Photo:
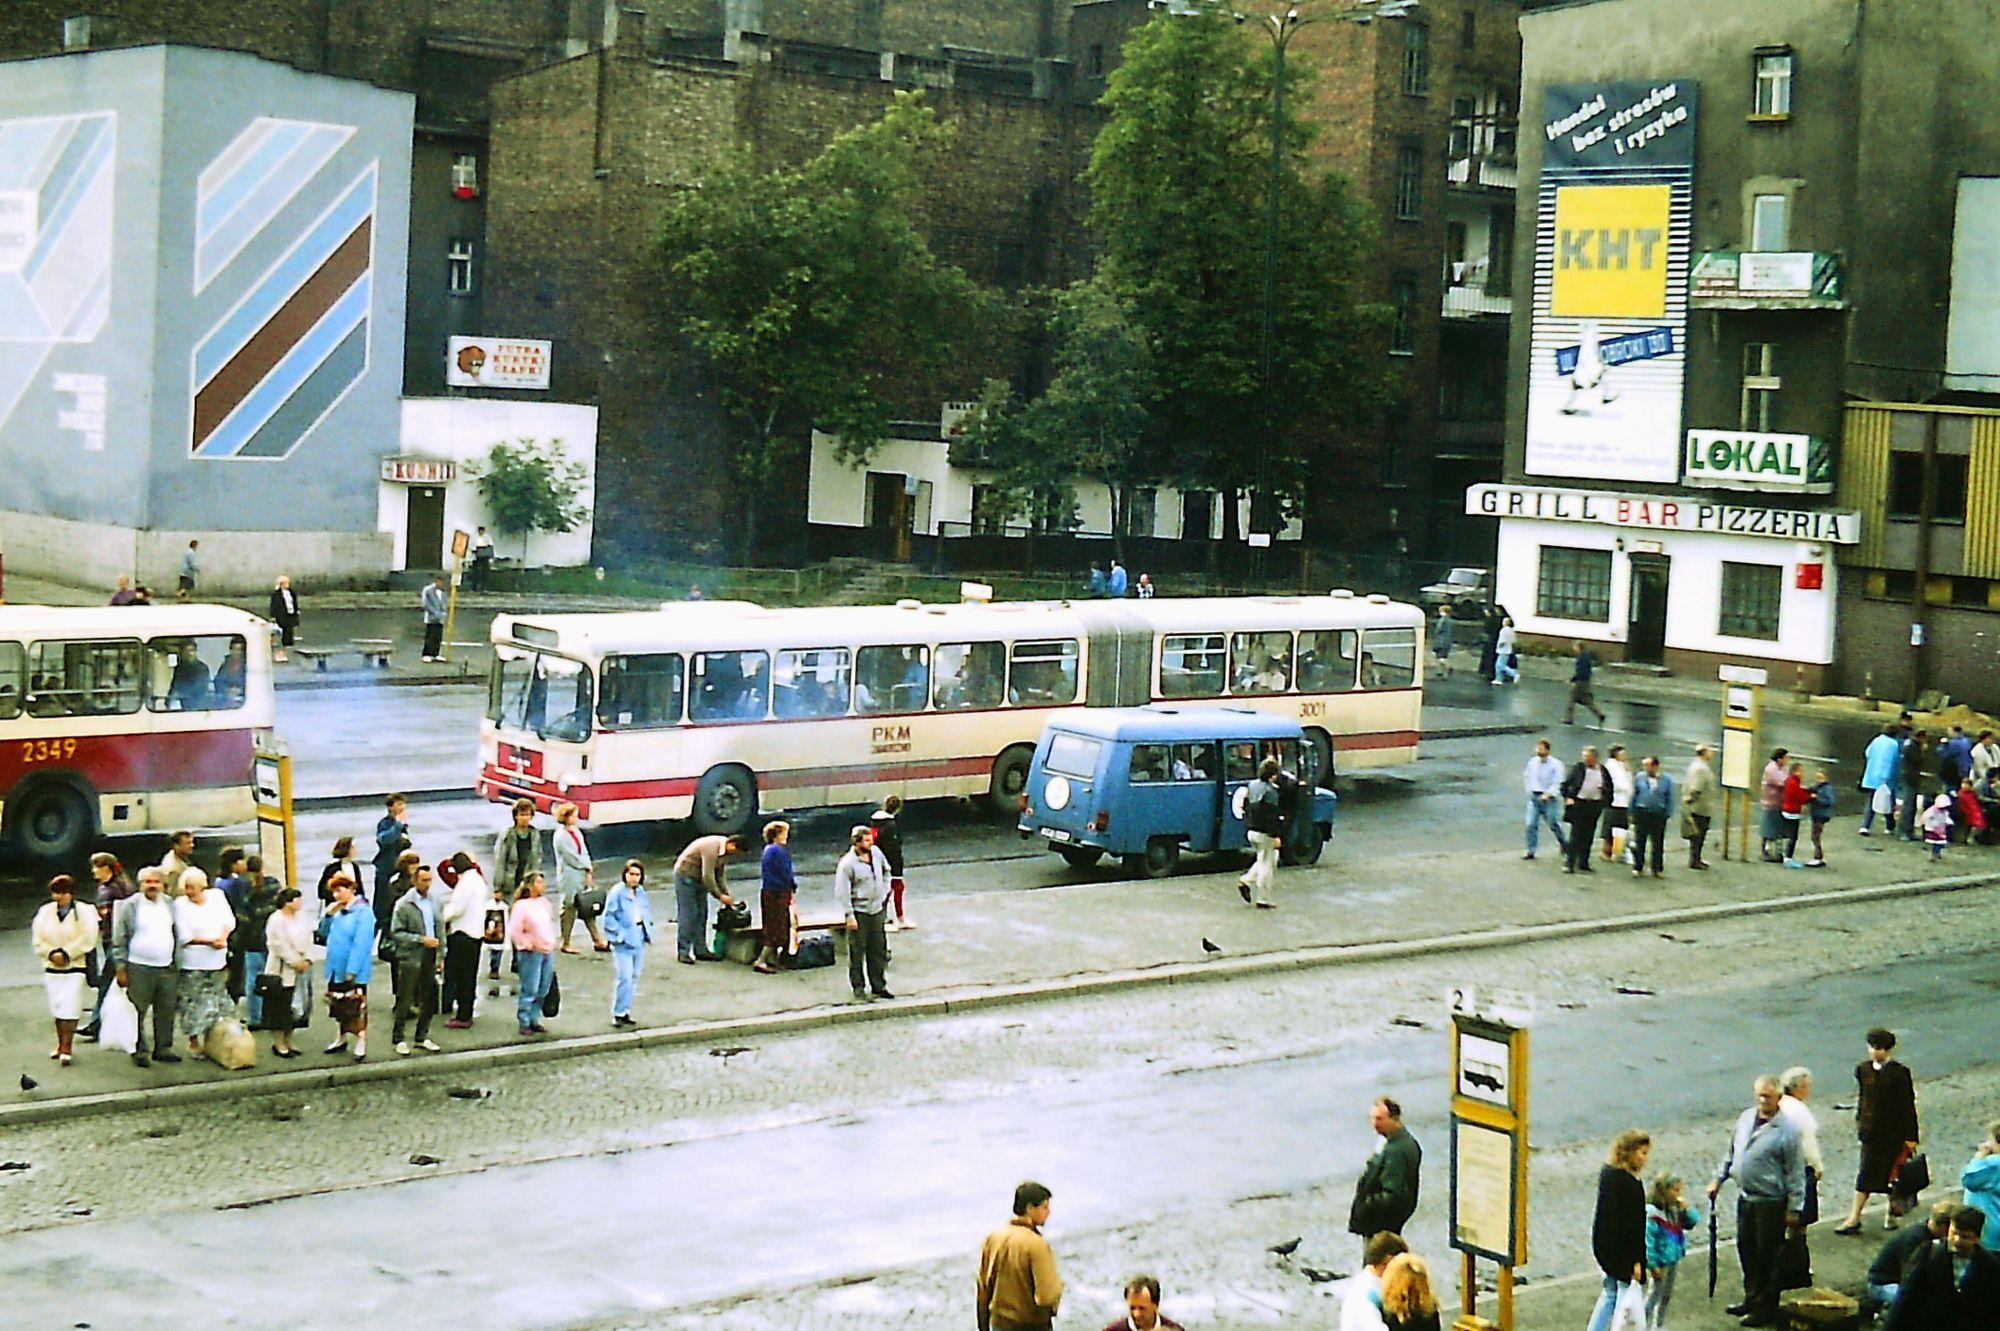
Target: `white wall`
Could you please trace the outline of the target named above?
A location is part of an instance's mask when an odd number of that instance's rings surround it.
[[[1833,547],[1744,536],[1685,533],[1650,533],[1636,538],[1623,529],[1585,524],[1503,519],[1500,524],[1496,594],[1522,632],[1623,643],[1630,617],[1631,565],[1627,552],[1635,540],[1656,540],[1670,560],[1666,644],[1669,648],[1821,664],[1832,662],[1838,573]],[[1613,551],[1609,622],[1593,623],[1544,617],[1535,613],[1539,573],[1539,549],[1545,545]],[[1784,567],[1778,641],[1725,637],[1717,632],[1723,562],[1777,564]],[[1820,591],[1800,590],[1795,585],[1796,564],[1815,561],[1823,565],[1824,585]]]
[[[405,398],[402,403],[399,455],[458,462],[457,478],[447,485],[445,508],[446,549],[454,528],[474,532],[480,524],[493,528],[471,469],[483,462],[494,443],[524,439],[561,442],[567,459],[584,466],[584,519],[574,531],[556,534],[536,533],[527,540],[525,563],[530,566],[571,566],[589,563],[593,528],[597,408],[587,405],[492,398]],[[378,529],[392,538],[391,568],[406,569],[407,491],[412,487],[402,483],[378,482]],[[491,531],[499,558],[523,560],[522,536]]]

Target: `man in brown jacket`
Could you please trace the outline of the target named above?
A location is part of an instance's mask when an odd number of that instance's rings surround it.
[[[1015,1192],[1013,1220],[987,1237],[983,1245],[976,1280],[976,1317],[979,1331],[1050,1331],[1063,1291],[1053,1252],[1039,1228],[1048,1220],[1052,1193],[1044,1186],[1033,1181],[1020,1183]]]

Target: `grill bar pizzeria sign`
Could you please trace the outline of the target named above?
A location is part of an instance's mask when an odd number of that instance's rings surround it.
[[[1775,509],[1727,504],[1681,496],[1631,495],[1602,491],[1487,484],[1468,488],[1465,512],[1476,516],[1576,522],[1645,530],[1747,536],[1848,545],[1859,541],[1860,515],[1853,511]]]

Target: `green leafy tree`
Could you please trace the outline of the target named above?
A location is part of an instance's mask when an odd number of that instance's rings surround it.
[[[1236,535],[1236,494],[1265,478],[1271,502],[1294,501],[1325,470],[1340,431],[1372,417],[1384,391],[1387,311],[1363,299],[1364,262],[1372,232],[1370,219],[1337,174],[1309,170],[1303,116],[1288,113],[1281,157],[1283,212],[1278,252],[1271,391],[1265,391],[1262,359],[1271,119],[1271,56],[1223,11],[1205,5],[1191,14],[1160,14],[1129,37],[1104,99],[1109,115],[1088,168],[1093,224],[1104,240],[1102,278],[1130,301],[1135,318],[1150,334],[1159,393],[1150,431],[1163,469],[1172,480],[1224,493],[1225,535]],[[1296,51],[1288,59],[1289,86],[1308,93],[1310,72]]]
[[[917,94],[900,93],[878,121],[839,134],[820,154],[799,167],[760,171],[742,156],[728,159],[670,200],[657,241],[657,296],[674,334],[717,394],[740,495],[744,549],[756,548],[758,497],[772,482],[782,447],[798,445],[811,425],[837,436],[848,460],[864,460],[886,438],[897,384],[920,380],[948,364],[955,335],[979,305],[978,291],[960,270],[937,260],[913,220],[912,208],[951,132]]]
[[[1137,319],[1133,302],[1100,275],[1074,284],[1056,298],[1051,325],[1054,373],[1049,386],[1029,411],[1028,431],[1045,466],[1067,466],[1074,473],[1103,483],[1109,491],[1115,547],[1122,558],[1132,494],[1139,487],[1156,483],[1162,471],[1147,438],[1157,386],[1150,333]]]
[[[483,463],[476,470],[478,487],[495,528],[502,533],[520,533],[525,561],[530,536],[536,532],[560,533],[574,530],[588,513],[581,499],[587,478],[583,465],[567,459],[560,439],[545,443],[526,437],[511,443],[502,441],[493,445]]]
[[[950,458],[952,465],[985,473],[979,510],[974,513],[975,527],[987,521],[1002,526],[1017,519],[1026,524],[1031,544],[1043,533],[1068,531],[1076,527],[1075,477],[1074,459],[1043,447],[1038,435],[1040,423],[1035,403],[1022,401],[1005,380],[992,379],[985,382],[979,401],[962,421],[960,433],[951,441]]]

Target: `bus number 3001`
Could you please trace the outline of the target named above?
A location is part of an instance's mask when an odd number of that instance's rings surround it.
[[[1327,704],[1323,701],[1309,701],[1301,703],[1300,710],[1301,719],[1318,718],[1324,717],[1327,713]]]
[[[22,740],[21,760],[26,763],[44,763],[74,759],[78,742],[73,738],[60,739]]]

